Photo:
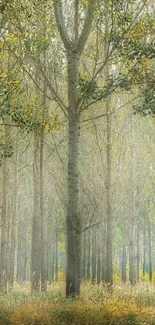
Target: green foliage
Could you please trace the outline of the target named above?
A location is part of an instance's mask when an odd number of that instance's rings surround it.
[[[145,116],[149,114],[154,116],[155,114],[155,81],[153,82],[148,82],[144,88],[142,88],[141,93],[141,101],[140,105],[134,106],[134,114],[139,113],[143,115],[141,116]]]
[[[24,128],[28,133],[35,130],[41,130],[42,127],[47,133],[53,132],[59,130],[61,126],[57,119],[57,115],[53,113],[49,114],[47,110],[42,108],[43,107],[36,107],[32,105],[30,108],[28,104],[25,108],[21,106],[22,107],[16,107],[10,111],[10,115],[12,119],[12,121],[22,128]],[[44,115],[43,113],[44,110]]]
[[[13,109],[10,113],[11,116],[13,121],[19,125],[21,127],[23,127],[29,132],[39,128],[40,126],[40,121],[38,116],[37,115],[33,115],[33,112],[31,117],[31,112],[25,112],[22,107],[20,108],[21,107]]]
[[[105,85],[103,88],[99,87],[95,81],[94,80],[90,80],[84,75],[85,76],[80,76],[79,81],[79,87],[81,96],[87,101],[90,100],[100,101],[101,100],[107,98],[107,97],[118,89],[128,91],[131,89],[131,83],[129,79],[124,75],[120,73],[118,77],[108,76],[110,77],[106,80]]]
[[[1,162],[4,158],[8,158],[12,156],[13,152],[13,147],[9,140],[5,139],[7,140],[3,139],[0,139],[0,160]]]

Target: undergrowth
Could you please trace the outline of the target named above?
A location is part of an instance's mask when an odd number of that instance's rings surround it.
[[[55,283],[50,286],[46,294],[36,295],[38,294],[31,295],[29,291],[29,284],[22,286],[15,285],[14,291],[6,295],[0,294],[0,325],[83,325],[155,325],[155,285],[142,282],[132,287],[128,284],[124,285],[119,284],[110,289],[103,286],[102,284],[98,285],[93,285],[89,283],[82,283],[81,296],[73,300],[71,299],[66,299],[64,295],[64,283],[59,284]]]

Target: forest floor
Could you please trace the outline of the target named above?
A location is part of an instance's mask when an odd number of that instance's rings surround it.
[[[48,293],[39,295],[31,295],[29,292],[29,284],[27,284],[20,286],[16,284],[13,291],[7,295],[1,294],[0,297],[0,325],[83,325],[151,325],[155,325],[155,284],[151,284],[142,282],[132,287],[126,284],[126,285],[117,284],[110,290],[100,285],[99,286],[86,283],[82,285],[81,296],[75,299],[65,299],[64,294],[64,283],[50,285]]]

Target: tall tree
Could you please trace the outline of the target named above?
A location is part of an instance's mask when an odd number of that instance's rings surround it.
[[[3,164],[3,176],[2,203],[1,225],[1,254],[0,273],[0,291],[3,292],[7,292],[7,288],[8,270],[8,243],[7,238],[8,226],[7,207],[7,193],[8,179],[8,175],[7,160],[6,158]],[[8,135],[8,129],[9,128],[5,127],[5,132],[6,138]]]
[[[79,93],[78,89],[79,83],[79,75],[80,57],[86,44],[88,37],[89,37],[93,21],[97,0],[89,0],[87,6],[86,15],[82,31],[80,31],[80,0],[74,0],[74,14],[73,33],[70,38],[65,22],[65,19],[63,11],[63,5],[61,0],[58,0],[54,2],[55,17],[58,29],[66,51],[68,78],[68,108],[67,112],[68,116],[68,190],[67,223],[67,265],[66,288],[66,296],[74,296],[80,293],[80,271],[81,249],[81,218],[79,214],[79,155],[80,120]]]

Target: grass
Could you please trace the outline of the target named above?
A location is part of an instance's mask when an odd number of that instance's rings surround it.
[[[31,295],[29,291],[29,284],[22,285],[23,287],[16,284],[13,292],[6,295],[0,295],[0,325],[83,325],[155,325],[155,285],[143,282],[141,282],[134,286],[119,284],[114,286],[111,291],[101,285],[93,285],[89,283],[82,283],[81,296],[73,300],[64,298],[64,283],[52,284],[48,289],[48,293],[39,295]]]

